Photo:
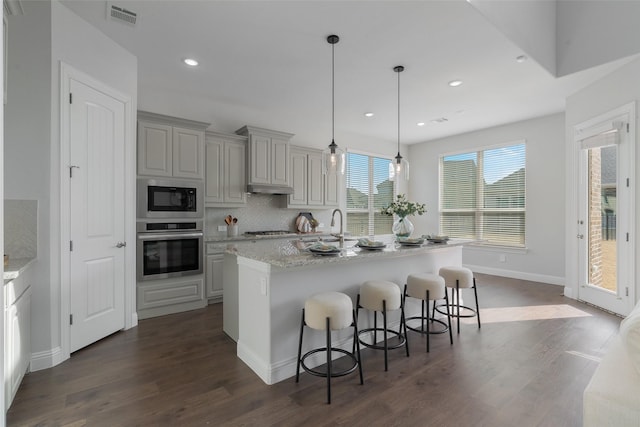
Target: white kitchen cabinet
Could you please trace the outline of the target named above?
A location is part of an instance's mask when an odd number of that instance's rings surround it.
[[[138,116],[138,175],[186,178],[193,179],[204,179],[204,131],[210,124],[139,111]]]
[[[288,208],[311,207],[321,207],[325,204],[324,177],[322,170],[322,152],[319,150],[307,149],[295,146],[291,147],[290,166],[291,171],[290,173],[293,193],[288,196]]]
[[[206,270],[205,274],[206,280],[206,296],[210,303],[222,301],[224,287],[223,286],[223,273],[224,251],[224,245],[207,243]]]
[[[325,174],[324,177],[324,207],[339,207],[340,191],[342,180],[339,174]]]
[[[31,285],[29,272],[24,272],[18,277],[4,286],[5,298],[5,353],[4,357],[5,381],[5,408],[9,408],[25,374],[29,369],[31,357]]]
[[[205,206],[210,207],[240,207],[246,205],[246,137],[234,135],[226,135],[207,131],[205,139]]]
[[[291,134],[254,127],[246,126],[236,131],[236,134],[242,135],[248,137],[247,169],[247,184],[251,185],[255,184],[262,185],[284,186],[286,187],[290,186],[289,158],[289,142],[293,134]]]

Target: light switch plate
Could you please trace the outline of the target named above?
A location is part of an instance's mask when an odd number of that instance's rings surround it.
[[[219,225],[218,228],[218,232],[223,232],[227,230],[227,227],[223,225]]]

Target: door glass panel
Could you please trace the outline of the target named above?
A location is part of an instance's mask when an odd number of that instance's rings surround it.
[[[589,284],[612,292],[617,293],[617,252],[616,241],[617,195],[617,146],[598,147],[588,149],[588,236],[588,276]]]

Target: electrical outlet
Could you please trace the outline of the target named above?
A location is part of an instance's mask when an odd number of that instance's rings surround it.
[[[503,262],[502,263],[506,262],[506,255],[504,254],[500,254],[499,257],[499,262]]]
[[[318,228],[324,228],[325,226],[325,224],[321,222],[320,222],[318,226]]]
[[[227,229],[227,227],[223,225],[219,225],[217,228],[218,232],[225,232]]]

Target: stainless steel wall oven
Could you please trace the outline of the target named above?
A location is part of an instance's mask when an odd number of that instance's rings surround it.
[[[203,220],[190,221],[186,220],[177,222],[137,222],[137,275],[138,281],[152,280],[191,275],[202,274],[203,270]]]

